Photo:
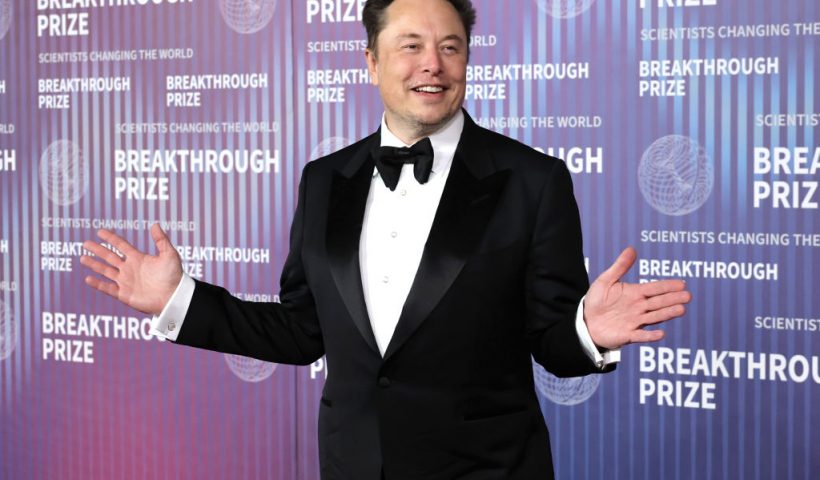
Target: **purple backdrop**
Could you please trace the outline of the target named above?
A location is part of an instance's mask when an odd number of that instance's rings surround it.
[[[146,226],[158,219],[168,228],[190,275],[218,284],[248,300],[275,301],[300,172],[305,163],[365,136],[377,127],[383,108],[366,72],[359,0],[162,0],[104,3],[0,0],[0,467],[0,478],[318,478],[316,412],[327,366],[293,367],[167,345],[148,334],[148,318],[84,287],[80,244],[102,226],[117,230],[142,249],[153,249]],[[668,339],[648,347],[627,346],[616,374],[560,381],[534,365],[539,398],[552,436],[558,478],[652,479],[657,478],[815,478],[820,470],[820,423],[816,411],[820,376],[817,277],[820,266],[818,220],[820,149],[814,145],[820,112],[814,93],[820,9],[813,1],[648,0],[477,0],[478,20],[473,37],[467,109],[478,122],[564,159],[572,172],[583,223],[589,274],[597,277],[627,244],[637,247],[641,260],[627,277],[631,282],[683,276],[696,297],[686,317],[666,327]]]

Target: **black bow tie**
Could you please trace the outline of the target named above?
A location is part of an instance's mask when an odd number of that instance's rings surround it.
[[[398,184],[403,164],[414,164],[414,176],[421,185],[428,181],[432,169],[434,154],[432,144],[428,136],[409,147],[379,147],[373,152],[377,169],[386,186],[393,192]]]

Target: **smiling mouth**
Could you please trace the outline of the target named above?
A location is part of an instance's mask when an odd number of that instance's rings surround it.
[[[440,86],[431,86],[427,85],[429,86],[422,86],[411,89],[416,92],[429,93],[438,93],[442,92],[446,89],[445,88]]]

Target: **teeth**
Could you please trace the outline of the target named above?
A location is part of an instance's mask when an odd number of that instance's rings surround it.
[[[442,87],[428,86],[423,86],[421,87],[415,88],[414,90],[421,92],[434,93],[438,93],[444,90],[443,89]]]

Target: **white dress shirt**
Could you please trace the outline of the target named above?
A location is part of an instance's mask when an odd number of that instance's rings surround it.
[[[360,243],[359,257],[364,297],[373,332],[380,352],[384,355],[399,319],[404,304],[413,283],[464,125],[464,115],[460,110],[442,129],[430,136],[434,152],[432,172],[426,184],[419,184],[414,177],[412,164],[404,165],[397,187],[393,192],[387,188],[375,168],[366,205]],[[152,320],[152,333],[171,340],[176,340],[193,294],[194,281],[184,273],[178,288],[160,315]],[[600,367],[620,360],[620,350],[612,350],[600,353],[592,341],[583,318],[583,298],[578,307],[576,317],[576,329],[585,352]],[[408,147],[390,131],[383,116],[381,127],[381,146]]]
[[[440,130],[429,137],[433,147],[434,155],[432,171],[426,184],[420,184],[414,177],[412,164],[404,164],[396,190],[388,189],[375,168],[366,205],[360,243],[359,256],[365,303],[379,350],[384,355],[399,319],[404,304],[413,283],[444,187],[464,123],[463,113],[459,112]],[[381,128],[381,146],[408,147],[391,132],[383,118]]]

